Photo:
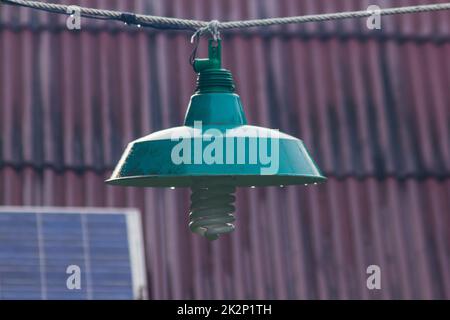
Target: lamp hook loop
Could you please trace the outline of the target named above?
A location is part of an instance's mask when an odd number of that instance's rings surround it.
[[[200,36],[207,32],[209,32],[212,36],[214,41],[216,42],[221,39],[220,38],[220,21],[216,20],[212,20],[206,25],[196,30],[194,34],[191,37],[191,43],[194,44],[194,47],[189,60],[190,64],[193,66],[196,56],[199,43],[200,39]]]
[[[220,26],[220,21],[216,20],[212,20],[206,25],[196,30],[194,34],[192,35],[191,39],[191,43],[195,42],[197,38],[204,34],[205,32],[209,32],[212,36],[215,41],[219,40],[220,38],[220,30],[219,32]]]

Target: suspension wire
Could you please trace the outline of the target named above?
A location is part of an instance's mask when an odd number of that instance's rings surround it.
[[[276,25],[301,23],[318,22],[356,18],[368,17],[376,13],[381,16],[386,15],[406,14],[424,12],[429,12],[445,10],[450,10],[450,3],[442,3],[440,4],[431,4],[381,9],[376,11],[370,10],[343,12],[300,16],[260,19],[222,22],[215,20],[209,22],[205,21],[139,14],[124,12],[76,6],[80,11],[80,15],[88,18],[121,21],[128,24],[163,30],[170,29],[195,31],[191,41],[194,42],[195,38],[209,31],[216,40],[221,30],[238,29],[256,27],[266,27]],[[47,3],[38,1],[20,0],[0,0],[0,2],[5,4],[26,7],[56,13],[67,15],[70,5]]]
[[[403,7],[389,8],[377,10],[366,10],[343,12],[323,14],[319,14],[300,16],[276,18],[258,19],[253,20],[233,21],[220,23],[219,28],[223,30],[238,28],[263,27],[275,25],[292,24],[297,23],[320,22],[353,18],[359,18],[370,17],[375,13],[381,16],[387,15],[406,14],[425,12],[429,12],[446,10],[450,10],[450,3],[444,3],[440,4],[434,4],[410,6]]]
[[[79,6],[74,6],[77,7],[82,17],[97,19],[120,21],[132,25],[139,25],[143,27],[147,27],[164,30],[168,29],[183,30],[188,30],[195,31],[206,26],[209,22],[202,21],[165,17],[146,15],[117,11],[83,7]],[[10,5],[26,7],[39,10],[67,15],[71,5],[66,5],[42,2],[38,1],[18,0],[0,0],[1,3]]]

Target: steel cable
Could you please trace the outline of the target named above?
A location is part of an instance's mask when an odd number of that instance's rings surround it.
[[[333,13],[287,17],[221,22],[214,20],[209,22],[205,21],[139,14],[101,9],[81,7],[77,6],[82,16],[90,18],[116,20],[132,24],[159,29],[195,30],[200,35],[208,31],[216,38],[221,30],[257,27],[266,27],[275,25],[316,22],[354,18],[359,18],[368,17],[374,14],[372,10],[367,10]],[[433,4],[391,8],[381,9],[375,13],[382,16],[386,15],[405,14],[446,10],[450,10],[450,3],[443,3],[441,4]],[[55,13],[67,14],[69,5],[56,4],[37,1],[21,0],[0,0],[2,3],[49,11]]]

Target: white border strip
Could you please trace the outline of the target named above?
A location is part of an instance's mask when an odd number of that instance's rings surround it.
[[[24,213],[28,212],[37,213],[48,213],[81,214],[87,214],[91,213],[98,214],[96,213],[119,214],[129,214],[138,213],[139,215],[139,210],[134,208],[105,207],[62,207],[40,206],[0,206],[0,212],[16,213]]]
[[[144,300],[148,299],[147,292],[145,258],[145,253],[143,244],[144,242],[142,231],[142,224],[141,217],[138,211],[126,215],[127,222],[129,249],[131,263],[133,284],[134,298],[137,299]]]

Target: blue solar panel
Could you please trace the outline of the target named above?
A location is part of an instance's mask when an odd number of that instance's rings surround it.
[[[134,299],[137,280],[133,278],[133,259],[138,259],[130,252],[129,237],[129,221],[126,214],[117,213],[111,214],[106,213],[48,212],[0,212],[0,299]],[[72,265],[79,266],[81,289],[69,289],[66,283],[69,276],[66,272],[67,267]],[[143,257],[138,257],[141,262]]]

